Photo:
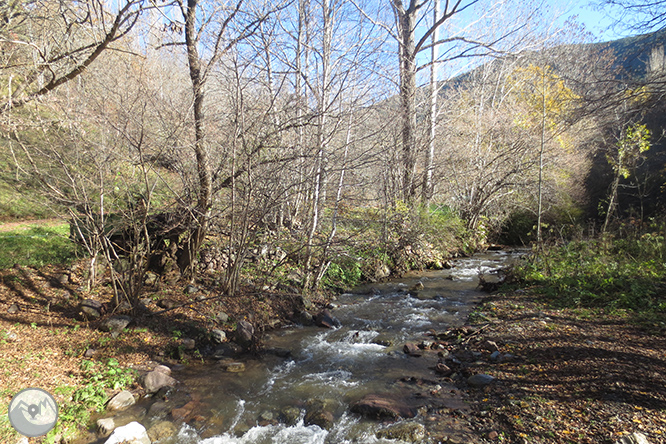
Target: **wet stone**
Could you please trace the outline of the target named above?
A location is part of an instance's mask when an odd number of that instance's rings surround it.
[[[422,356],[422,351],[417,345],[409,343],[408,343],[403,346],[403,352],[409,356],[418,357]]]
[[[212,354],[213,358],[218,360],[231,357],[237,356],[242,353],[242,349],[239,345],[232,342],[227,342],[216,347]]]
[[[168,410],[168,404],[162,401],[157,401],[151,405],[148,411],[148,418],[163,418],[167,416]]]
[[[133,395],[128,390],[123,390],[112,398],[107,405],[107,410],[121,410],[125,409],[130,406],[135,404],[135,399]]]
[[[426,429],[422,424],[411,422],[405,422],[403,423],[395,424],[377,432],[376,436],[381,439],[381,438],[416,443],[422,443],[426,436]]]
[[[105,437],[109,436],[116,426],[113,418],[105,418],[97,420],[96,424],[98,433],[100,437]]]
[[[297,424],[301,416],[301,410],[296,407],[287,407],[282,409],[280,413],[280,418],[282,422],[289,426],[293,426],[293,425]]]
[[[144,386],[147,393],[155,393],[163,387],[170,386],[175,386],[177,382],[175,379],[166,374],[162,373],[158,371],[152,371],[147,374],[144,379]]]
[[[380,420],[385,419],[395,420],[399,418],[413,418],[416,414],[411,408],[398,400],[376,395],[368,395],[351,405],[351,411],[367,418]]]
[[[314,319],[315,325],[320,327],[331,328],[337,328],[341,327],[340,321],[336,318],[326,309],[324,309],[315,316]]]
[[[172,422],[168,421],[161,421],[154,424],[146,431],[151,441],[152,442],[161,441],[176,435],[178,433],[178,429],[176,427]]]
[[[232,373],[237,373],[244,372],[245,370],[245,364],[241,362],[227,361],[222,361],[221,363],[220,361],[220,366],[224,371]]]

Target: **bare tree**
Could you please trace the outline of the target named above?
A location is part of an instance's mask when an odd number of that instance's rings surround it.
[[[12,108],[20,107],[52,91],[82,74],[88,68],[106,51],[112,49],[111,45],[126,36],[137,22],[146,7],[143,0],[127,0],[114,11],[105,1],[93,0],[55,2],[36,0],[28,2],[3,2],[0,8],[0,44],[2,48],[0,59],[0,68],[7,75],[8,93],[0,102],[0,113],[5,113]]]

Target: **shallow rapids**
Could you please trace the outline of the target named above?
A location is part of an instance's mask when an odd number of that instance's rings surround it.
[[[429,403],[456,408],[464,404],[459,397],[428,399],[430,392],[448,392],[449,388],[433,372],[437,359],[409,356],[402,352],[403,344],[428,341],[428,330],[441,331],[461,324],[482,295],[477,289],[479,273],[491,274],[516,256],[501,252],[494,252],[454,261],[452,269],[417,273],[390,282],[365,286],[352,293],[339,296],[330,311],[342,324],[341,328],[294,327],[273,332],[263,338],[269,352],[259,358],[244,361],[245,372],[229,373],[216,364],[189,366],[172,375],[184,384],[191,399],[196,400],[202,420],[200,424],[183,425],[174,441],[179,444],[238,444],[387,443],[396,441],[376,437],[376,433],[387,425],[363,419],[350,412],[349,405],[368,395],[387,395],[401,400],[419,412],[412,420],[429,427],[427,416]],[[330,413],[333,423],[329,430],[307,423],[306,412],[317,403]],[[151,422],[150,411],[146,422]]]

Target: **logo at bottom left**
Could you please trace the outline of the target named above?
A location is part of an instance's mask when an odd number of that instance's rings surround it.
[[[48,392],[39,388],[26,388],[17,393],[9,404],[8,415],[11,425],[21,434],[28,437],[38,437],[46,434],[54,427],[57,422],[58,416],[58,406],[53,396]]]

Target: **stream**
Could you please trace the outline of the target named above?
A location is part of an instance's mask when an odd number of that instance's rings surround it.
[[[378,437],[377,432],[387,427],[385,423],[365,419],[350,411],[350,405],[369,394],[396,399],[413,409],[417,416],[406,421],[422,424],[426,430],[448,428],[455,434],[456,423],[445,424],[428,414],[437,409],[466,409],[460,390],[441,381],[432,369],[437,363],[437,353],[416,357],[403,353],[404,343],[418,344],[428,340],[428,330],[441,331],[461,325],[483,295],[477,288],[479,272],[487,275],[515,259],[518,255],[498,250],[452,261],[452,269],[416,273],[384,283],[368,285],[337,297],[329,311],[341,322],[341,328],[291,327],[271,332],[262,339],[268,351],[259,357],[244,359],[245,370],[237,373],[227,371],[219,364],[192,365],[173,372],[173,376],[187,387],[187,394],[172,395],[195,406],[196,416],[180,428],[177,436],[169,442],[181,444],[240,444],[387,443],[396,441]],[[308,412],[318,407],[333,422],[325,429],[307,419]],[[142,422],[147,427],[160,420],[159,408],[150,405]]]

